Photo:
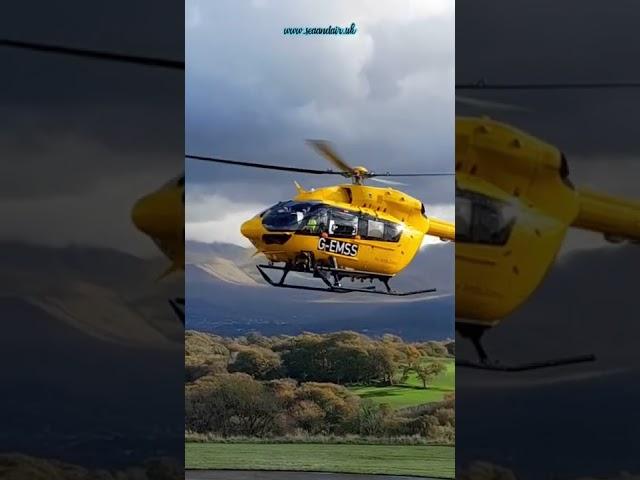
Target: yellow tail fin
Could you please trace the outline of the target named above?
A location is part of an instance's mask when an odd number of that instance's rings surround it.
[[[298,193],[304,193],[305,191],[303,187],[296,181],[294,181],[295,186]]]

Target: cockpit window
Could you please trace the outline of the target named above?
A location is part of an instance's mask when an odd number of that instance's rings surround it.
[[[399,242],[404,228],[402,224],[398,224],[360,213],[333,207],[317,202],[306,202],[286,201],[275,205],[261,213],[262,223],[268,231],[294,231],[301,234],[317,236],[326,234],[332,237],[352,238],[357,237],[361,239],[391,242]]]
[[[509,239],[515,220],[511,206],[506,203],[475,192],[456,189],[456,241],[492,245],[505,245]]]
[[[312,235],[319,235],[323,232],[327,232],[327,227],[329,223],[329,216],[327,207],[320,205],[316,208],[312,208],[305,218],[298,231],[301,233]]]
[[[267,229],[273,231],[295,231],[301,228],[304,220],[316,210],[321,208],[322,204],[311,202],[302,202],[287,201],[278,204],[268,210],[264,213],[262,222]]]

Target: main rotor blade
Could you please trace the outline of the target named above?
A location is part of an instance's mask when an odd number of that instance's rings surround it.
[[[213,157],[186,154],[185,158],[204,161],[226,164],[273,170],[284,171],[312,174],[322,174],[346,176],[345,173],[331,170],[321,170],[293,167],[247,162],[236,161]]]
[[[640,81],[610,82],[578,82],[556,83],[495,83],[493,84],[480,81],[475,83],[468,83],[456,84],[456,90],[570,90],[613,89],[640,88]]]
[[[530,112],[530,110],[513,104],[509,104],[498,102],[478,99],[464,96],[460,96],[456,95],[455,100],[458,103],[464,104],[473,107],[477,108],[497,110],[510,111]]]
[[[332,163],[338,168],[344,172],[351,174],[353,172],[353,168],[344,161],[342,159],[333,149],[329,143],[323,140],[306,140],[307,144],[309,145],[317,152],[325,158]]]
[[[369,173],[365,176],[369,178],[380,177],[422,177],[443,176],[454,176],[456,172],[446,173],[448,172],[425,173],[404,173],[398,174],[387,172],[383,173]]]
[[[405,183],[393,181],[385,179],[377,178],[373,177],[375,178],[371,178],[371,180],[379,183],[392,185],[401,186],[406,186],[407,184]]]
[[[52,53],[83,58],[87,58],[99,60],[133,64],[179,70],[185,70],[185,61],[174,60],[152,57],[139,56],[112,52],[45,44],[30,42],[25,42],[7,39],[0,39],[0,46],[48,53]]]

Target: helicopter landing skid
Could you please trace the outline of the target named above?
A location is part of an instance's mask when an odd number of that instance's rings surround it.
[[[391,289],[389,281],[392,277],[388,275],[377,274],[365,271],[351,270],[336,268],[315,266],[312,270],[296,270],[286,267],[271,265],[257,265],[258,270],[266,282],[275,287],[327,292],[338,293],[348,293],[355,292],[375,294],[395,296],[407,296],[435,292],[436,288],[404,292],[399,292]],[[320,278],[326,287],[317,287],[302,285],[297,285],[285,283],[288,273],[293,271],[299,273],[305,273],[312,274],[314,278]],[[374,286],[362,288],[354,288],[343,286],[341,282],[342,278],[361,279],[378,280],[385,286],[385,290],[378,290]],[[282,276],[278,281],[274,281],[265,271],[266,269],[283,271]]]
[[[458,367],[482,370],[509,372],[519,372],[563,366],[575,364],[596,361],[595,355],[590,354],[547,360],[522,363],[518,364],[504,364],[497,362],[491,360],[484,348],[482,341],[482,337],[488,327],[456,322],[456,330],[462,337],[470,339],[478,355],[479,361],[474,361],[463,359],[456,359],[456,366]]]
[[[178,298],[173,299],[169,299],[169,303],[172,309],[176,315],[183,325],[185,324],[185,313],[184,309],[185,305],[185,298]]]
[[[516,364],[504,364],[487,361],[480,361],[476,362],[463,359],[456,359],[456,367],[468,368],[472,369],[507,372],[518,372],[549,368],[588,362],[596,361],[596,357],[592,354],[548,360]]]

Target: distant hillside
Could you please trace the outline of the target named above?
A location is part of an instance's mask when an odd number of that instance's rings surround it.
[[[155,279],[166,267],[164,261],[141,259],[115,250],[79,247],[54,248],[3,242],[0,246],[0,307],[3,313],[3,326],[0,344],[0,384],[7,386],[0,400],[0,451],[20,452],[91,466],[111,468],[145,462],[147,458],[165,455],[181,458],[180,444],[183,428],[181,419],[183,363],[182,328],[167,305],[167,299],[182,290],[179,280],[169,279],[167,283],[157,283]]]
[[[244,248],[233,244],[223,243],[208,243],[189,240],[185,240],[185,253],[186,263],[194,264],[201,263],[216,257],[229,259],[235,263],[240,264],[248,262],[254,250],[248,248]]]
[[[175,275],[158,282],[158,278],[169,265],[162,259],[142,259],[116,250],[75,246],[59,248],[37,246],[14,243],[1,243],[0,248],[0,297],[18,298],[39,308],[58,320],[94,337],[123,344],[158,347],[181,341],[181,329],[167,303],[167,299],[183,295],[182,275]]]
[[[437,286],[439,294],[431,296],[396,298],[358,294],[334,294],[275,288],[267,285],[254,268],[256,263],[265,261],[263,257],[252,257],[253,250],[220,243],[207,244],[187,241],[186,246],[186,270],[187,328],[233,336],[255,330],[267,335],[283,333],[294,334],[307,330],[322,332],[349,329],[372,335],[392,333],[414,340],[453,338],[453,321],[454,304],[452,295],[453,245],[432,245],[418,255],[410,267],[393,280],[395,288],[402,290]],[[308,281],[291,275],[291,279],[300,282]]]

